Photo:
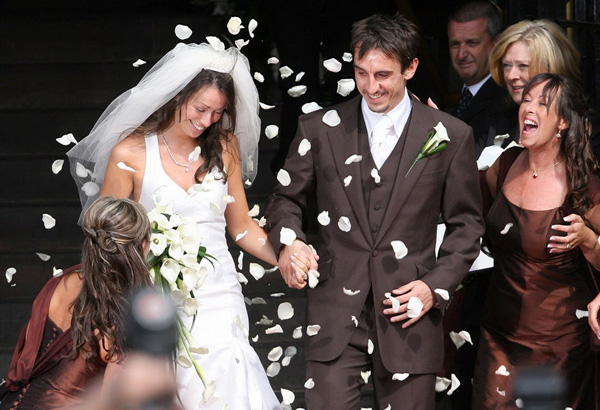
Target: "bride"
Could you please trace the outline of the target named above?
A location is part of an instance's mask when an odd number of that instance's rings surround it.
[[[84,208],[97,194],[136,199],[149,211],[159,202],[171,202],[174,212],[196,223],[208,253],[216,259],[215,265],[202,261],[210,272],[201,287],[194,292],[199,304],[195,321],[181,314],[199,345],[208,348],[208,354],[194,356],[209,377],[217,383],[215,393],[207,400],[202,399],[204,387],[193,368],[176,367],[179,394],[185,409],[279,409],[280,405],[271,388],[259,358],[248,342],[248,318],[237,272],[226,243],[225,229],[241,248],[272,265],[277,265],[276,256],[264,232],[250,217],[243,184],[256,176],[256,164],[260,126],[258,115],[258,94],[250,73],[248,61],[237,49],[216,50],[209,44],[185,44],[181,43],[163,57],[142,79],[139,84],[116,99],[102,115],[88,136],[68,152],[72,173],[78,184]],[[308,261],[295,260],[300,275],[308,269]]]

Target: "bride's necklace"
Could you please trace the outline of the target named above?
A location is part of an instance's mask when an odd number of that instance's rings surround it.
[[[193,158],[186,164],[181,163],[174,157],[166,140],[164,136],[164,134],[161,134],[162,139],[164,143],[168,153],[173,162],[177,165],[185,168],[185,173],[189,172],[189,169],[192,163],[194,163],[197,159],[198,158]]]
[[[534,179],[538,177],[540,172],[556,167],[559,164],[564,160],[564,158],[560,160],[555,162],[551,165],[540,169],[534,169],[532,175],[532,176]]]

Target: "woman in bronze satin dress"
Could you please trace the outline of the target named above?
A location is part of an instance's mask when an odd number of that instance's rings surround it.
[[[82,225],[85,235],[82,251],[82,263],[49,280],[34,301],[31,318],[19,337],[6,381],[0,388],[0,409],[64,409],[81,402],[83,395],[93,382],[104,375],[105,382],[116,373],[124,344],[125,298],[129,291],[151,284],[145,260],[150,238],[150,226],[144,207],[130,200],[102,197],[93,203],[84,214]]]
[[[584,310],[596,294],[589,285],[590,274],[586,262],[600,268],[600,247],[597,228],[600,222],[600,182],[594,175],[596,167],[589,143],[588,107],[580,87],[568,77],[551,74],[538,74],[526,85],[519,111],[520,139],[521,146],[507,150],[485,174],[484,202],[490,204],[486,218],[486,233],[495,261],[482,324],[482,337],[478,352],[473,383],[473,410],[517,409],[512,385],[521,366],[547,364],[566,378],[566,405],[575,410],[594,409],[596,404],[594,377],[595,354],[590,350],[590,329],[586,320],[577,318],[576,310]]]

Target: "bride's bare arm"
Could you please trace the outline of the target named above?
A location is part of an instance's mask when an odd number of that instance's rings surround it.
[[[136,201],[139,197],[139,191],[144,172],[145,164],[145,143],[143,137],[131,136],[119,142],[113,149],[107,165],[105,176],[101,187],[100,196],[104,196],[109,195],[118,198],[130,198],[133,196]]]

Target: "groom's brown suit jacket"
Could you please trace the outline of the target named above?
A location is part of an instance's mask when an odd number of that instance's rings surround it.
[[[292,178],[289,185],[278,184],[268,202],[265,216],[270,240],[277,251],[282,245],[280,235],[282,227],[293,229],[299,239],[307,241],[302,229],[302,214],[310,197],[316,195],[318,212],[327,211],[331,222],[326,226],[319,225],[319,241],[318,245],[320,281],[315,288],[307,290],[307,325],[321,325],[318,335],[306,337],[308,360],[327,361],[337,358],[346,346],[355,327],[352,316],[359,317],[369,291],[373,294],[378,345],[383,362],[389,371],[415,374],[434,373],[441,369],[443,355],[442,314],[448,302],[436,292],[437,306],[409,328],[403,330],[400,323],[392,323],[382,312],[385,293],[416,279],[422,280],[433,290],[447,290],[451,295],[464,277],[477,254],[483,229],[481,201],[471,128],[448,114],[430,108],[413,98],[411,115],[398,144],[389,158],[379,171],[382,180],[376,185],[370,172],[375,166],[369,150],[367,133],[360,107],[360,96],[333,107],[341,119],[340,125],[328,126],[322,119],[327,109],[300,116],[296,138],[291,146],[284,168]],[[416,157],[427,134],[439,121],[446,127],[450,140],[446,149],[435,155],[421,159],[406,176],[408,169]],[[437,224],[440,214],[447,226],[446,235],[436,260],[435,249]],[[398,240],[405,244],[408,252],[402,259],[396,259],[391,243]],[[305,155],[300,155],[297,148],[304,139],[312,146]],[[337,225],[341,217],[348,217],[350,229],[347,233]],[[347,158],[360,153],[364,158],[360,161],[346,164]],[[359,293],[350,296],[343,288]],[[353,178],[346,187],[345,180],[349,175]],[[378,195],[378,190],[387,190],[385,196]]]

